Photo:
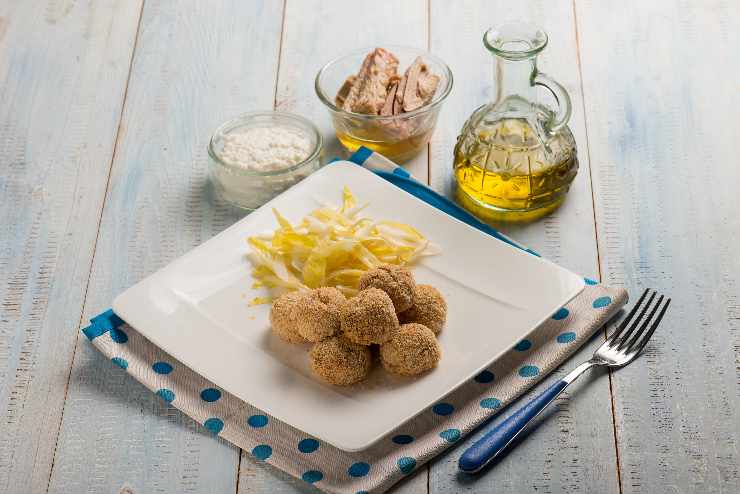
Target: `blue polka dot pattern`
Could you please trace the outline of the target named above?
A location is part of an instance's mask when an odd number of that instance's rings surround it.
[[[318,482],[323,479],[323,474],[319,471],[315,470],[311,470],[303,473],[302,478],[306,483],[312,484]]]
[[[500,407],[501,405],[501,401],[496,398],[490,397],[492,398],[486,398],[480,401],[480,405],[482,408],[491,409],[496,409]]]
[[[493,381],[495,377],[493,373],[487,370],[484,370],[475,376],[474,380],[479,383],[489,383]]]
[[[169,363],[160,361],[161,362],[156,362],[152,365],[152,369],[153,369],[155,373],[164,375],[168,374],[172,372],[173,368]]]
[[[203,401],[210,402],[214,402],[221,398],[221,393],[218,389],[212,388],[207,388],[201,391],[200,396]]]
[[[128,341],[128,337],[125,332],[119,329],[115,328],[114,328],[110,330],[110,336],[113,341],[120,344],[126,343]]]
[[[521,341],[515,346],[515,350],[522,352],[527,350],[531,348],[532,344],[530,340],[525,339]]]
[[[533,365],[525,365],[520,368],[518,372],[521,377],[525,377],[525,378],[538,376],[539,372],[539,368]]]
[[[557,339],[557,342],[562,344],[569,343],[575,341],[577,335],[573,332],[566,332],[557,336],[556,341]]]
[[[364,477],[369,473],[370,469],[370,465],[361,461],[350,466],[347,473],[352,477]]]
[[[611,304],[611,298],[607,296],[603,296],[596,299],[593,303],[593,308],[597,309],[606,307]]]
[[[252,449],[251,454],[257,459],[261,461],[267,460],[272,454],[272,448],[268,445],[263,444],[256,446]]]
[[[434,405],[432,409],[435,414],[442,416],[446,416],[451,414],[454,410],[454,406],[448,403],[442,402]]]
[[[254,428],[260,428],[266,426],[268,422],[268,418],[264,415],[251,415],[247,420],[248,425]]]
[[[123,369],[127,369],[128,365],[128,361],[123,358],[119,357],[113,357],[111,360],[114,364]]]
[[[568,317],[569,313],[568,309],[564,307],[561,307],[552,317],[552,319],[557,320],[562,320]]]
[[[455,442],[460,439],[461,434],[460,430],[452,428],[441,432],[439,435],[446,441],[451,443]]]
[[[409,435],[401,434],[403,435],[397,435],[392,438],[392,441],[397,444],[402,445],[411,443],[414,441],[414,437],[413,437]]]
[[[405,474],[408,474],[413,471],[416,465],[416,460],[410,457],[402,457],[396,462],[401,472]]]
[[[217,434],[223,429],[224,425],[223,421],[219,418],[211,417],[204,422],[203,426],[213,434]]]
[[[307,454],[316,451],[319,447],[319,442],[312,438],[307,438],[302,440],[298,444],[298,450],[303,453]]]
[[[588,278],[584,278],[584,282],[588,285],[594,285],[598,284],[598,282],[594,280]]]
[[[156,395],[158,396],[168,403],[171,403],[175,398],[175,393],[172,391],[168,389],[164,388],[157,390]]]

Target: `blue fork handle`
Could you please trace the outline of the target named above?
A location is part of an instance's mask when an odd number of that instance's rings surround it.
[[[521,408],[486,434],[463,453],[459,460],[459,467],[462,471],[472,473],[477,472],[502,452],[525,427],[534,418],[544,409],[567,387],[568,383],[562,380],[551,385],[548,389]]]
[[[593,361],[583,363],[562,379],[556,382],[539,395],[533,399],[487,433],[464,452],[459,460],[459,470],[468,473],[474,473],[480,470],[507,448],[535,417],[541,413],[562,391],[587,369],[598,363]]]

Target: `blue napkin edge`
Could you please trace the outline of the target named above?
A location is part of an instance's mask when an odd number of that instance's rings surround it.
[[[91,341],[100,336],[108,332],[121,326],[125,321],[115,314],[112,309],[107,309],[107,310],[90,319],[90,325],[81,329],[82,333]]]

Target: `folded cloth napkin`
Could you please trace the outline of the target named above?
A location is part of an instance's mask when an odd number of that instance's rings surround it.
[[[627,301],[627,293],[622,289],[610,288],[587,279],[584,290],[490,367],[368,449],[360,452],[345,452],[314,438],[274,418],[224,391],[167,354],[145,338],[110,310],[92,319],[91,325],[81,330],[103,354],[164,400],[201,424],[208,432],[217,435],[251,453],[256,460],[269,463],[327,492],[346,493],[382,492],[446,449],[487,420],[553,370],[612,318]],[[365,167],[367,159],[355,160]]]

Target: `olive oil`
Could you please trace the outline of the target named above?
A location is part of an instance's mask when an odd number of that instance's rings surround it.
[[[421,129],[414,132],[404,132],[402,127],[400,130],[390,125],[383,126],[376,123],[371,123],[358,128],[353,128],[351,132],[340,130],[341,126],[337,126],[336,135],[341,144],[351,153],[355,152],[360,146],[365,146],[397,163],[404,163],[420,153],[426,146],[434,129],[433,125],[427,129]]]
[[[551,135],[543,141],[525,118],[507,118],[492,120],[471,118],[473,129],[466,125],[455,149],[454,170],[458,185],[458,200],[473,213],[487,220],[526,221],[538,218],[556,209],[563,201],[578,168],[572,136],[569,131]]]
[[[554,210],[561,205],[578,170],[576,143],[567,124],[572,110],[569,97],[565,88],[551,77],[539,71],[537,65],[538,56],[547,45],[547,34],[535,26],[522,23],[511,23],[489,29],[483,36],[484,47],[493,55],[493,100],[474,111],[464,125],[455,147],[454,171],[457,181],[457,196],[460,203],[474,214],[485,220],[526,221],[538,218]],[[555,101],[555,106],[539,101],[543,89],[549,90]]]
[[[398,140],[373,139],[372,136],[362,136],[352,135],[337,131],[336,136],[343,146],[351,153],[355,152],[360,146],[364,146],[383,155],[393,161],[399,163],[405,163],[420,153],[426,146],[431,136],[432,130],[423,134],[412,136]]]

